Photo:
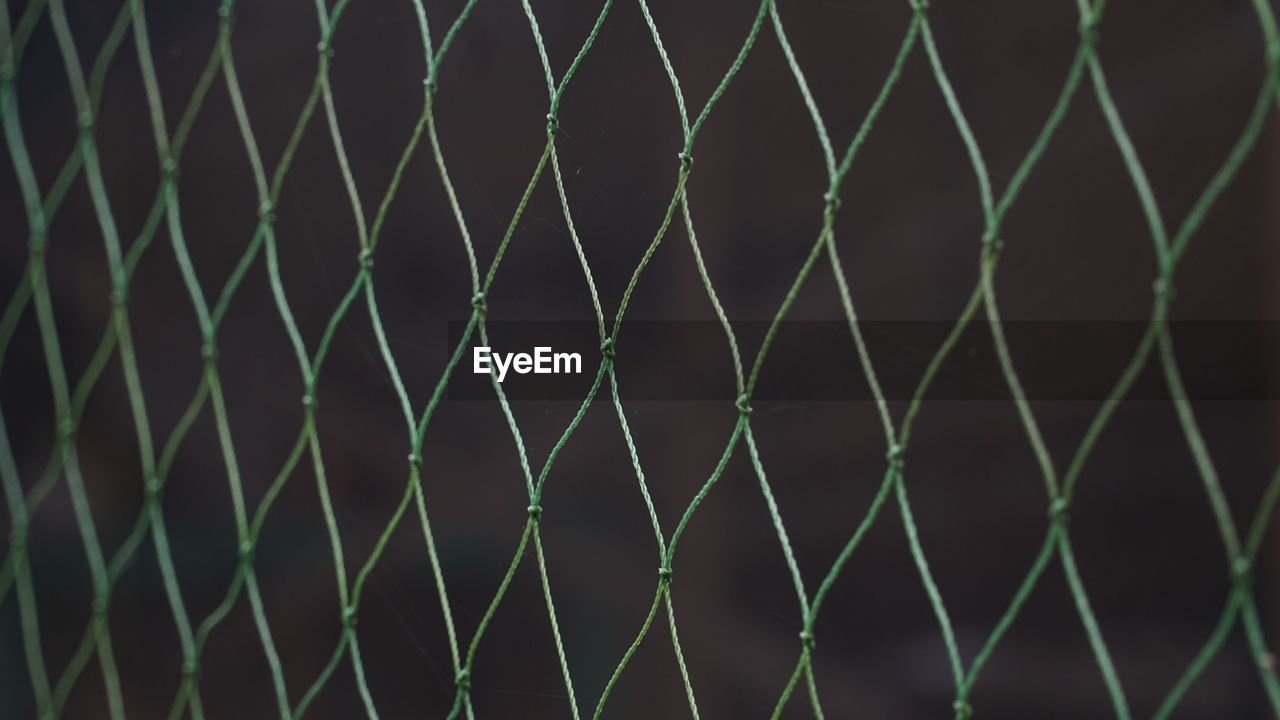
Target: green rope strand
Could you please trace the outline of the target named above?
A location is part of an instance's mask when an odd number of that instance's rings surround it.
[[[10,544],[5,563],[7,589],[10,582],[17,587],[20,630],[24,654],[37,711],[42,717],[50,715],[52,705],[48,671],[40,638],[38,611],[31,568],[28,559],[27,548],[30,513],[22,493],[18,469],[13,456],[6,424],[0,412],[0,489],[4,492],[10,515]],[[0,45],[4,46],[3,67],[0,71],[0,119],[12,162],[23,197],[33,243],[25,272],[27,296],[46,282],[43,277],[43,237],[46,227],[45,215],[38,200],[34,173],[21,130],[14,81],[16,66],[7,3],[0,6]],[[7,309],[4,319],[4,346],[6,350],[18,316]],[[11,302],[9,308],[18,307],[19,303]]]
[[[106,565],[74,446],[67,378],[54,324],[46,274],[42,261],[37,271],[39,279],[33,282],[37,312],[54,398],[55,411],[62,434],[67,437],[61,445],[62,461],[78,527],[82,537],[93,585],[93,600],[90,624],[94,627],[95,643],[106,689],[108,713],[113,720],[121,720],[125,715],[122,693],[106,616],[109,599],[109,582]],[[93,122],[87,88],[63,5],[60,0],[49,0],[49,15],[79,116],[80,133],[78,145],[84,164],[94,211],[112,262],[113,287],[120,287],[118,245],[92,136]],[[122,326],[121,297],[117,294],[113,319],[118,333]],[[43,253],[41,232],[33,232],[33,253]],[[133,383],[129,383],[131,404],[137,417],[139,403]],[[38,192],[32,187],[24,193],[30,202]],[[32,216],[29,223],[44,225],[44,220]],[[143,439],[139,428],[140,444],[146,448],[148,441]],[[55,716],[60,712],[55,695]]]
[[[1101,106],[1137,189],[1156,241],[1158,254],[1165,258],[1162,272],[1171,274],[1174,258],[1163,251],[1167,244],[1162,222],[1139,162],[1106,87],[1101,67],[1093,53],[1093,40],[1100,7],[1090,8],[1082,4],[1082,46],[1073,69],[1073,79],[1081,61],[1087,62]],[[1083,462],[1115,407],[1142,368],[1151,349],[1157,328],[1162,326],[1167,306],[1167,293],[1158,293],[1157,304],[1148,331],[1126,371],[1090,427],[1065,476],[1061,499],[1054,501],[1054,525],[1050,531],[1050,540],[1058,545],[1060,552],[1071,553],[1064,528],[1059,527]],[[1264,87],[1263,96],[1238,143],[1178,232],[1183,246],[1216,196],[1225,186],[1246,154],[1265,112],[1259,113],[1257,108],[1269,109],[1273,79],[1270,70],[1268,80]],[[1120,716],[1126,717],[1122,691],[1090,611],[1074,563],[1064,558],[1064,568],[1082,614],[1100,667]],[[1021,586],[1013,604],[978,657],[984,663],[993,645],[1010,623],[1047,564],[1043,552]],[[1204,666],[1198,658],[1179,684],[1188,685]],[[1193,432],[1183,418],[1183,428],[1194,453],[1198,452]],[[1157,289],[1170,281],[1165,275],[1158,281]],[[977,670],[976,663],[968,681],[971,686]],[[1179,394],[1171,379],[1171,391],[1176,398]],[[1233,612],[1229,606],[1225,614]]]
[[[113,557],[108,567],[108,588],[113,587],[150,526],[153,510],[178,443],[195,418],[190,407],[162,450],[156,478],[148,482],[146,507],[140,514],[132,530]],[[72,401],[73,427],[77,426],[88,398],[113,351],[116,340],[113,324],[109,324],[89,365],[77,386]],[[96,642],[96,627],[91,621],[84,634],[80,644],[59,680],[54,703],[59,707],[90,657]],[[158,193],[144,228],[125,257],[126,278],[131,277],[143,250],[147,248],[158,226],[165,201],[162,188]],[[209,87],[217,51],[202,75],[176,131],[173,146],[176,155]],[[27,497],[28,512],[33,512],[54,485],[61,467],[61,454],[57,450],[42,476]],[[165,580],[165,586],[176,614],[182,611],[176,602],[176,580],[173,575],[172,563],[167,554],[167,542],[157,542],[158,557]],[[224,18],[219,30],[219,42],[225,44],[229,31]],[[56,186],[46,201],[46,209],[60,201]],[[72,174],[66,171],[72,164],[68,161],[59,177],[59,183]],[[91,81],[90,94],[94,97],[101,95],[101,85],[94,86]],[[196,394],[202,403],[205,388]],[[94,79],[100,78],[103,74],[95,68]],[[179,633],[183,633],[183,623],[179,620]]]

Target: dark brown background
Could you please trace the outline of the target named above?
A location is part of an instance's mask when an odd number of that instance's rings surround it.
[[[1167,403],[1124,405],[1084,474],[1071,525],[1082,573],[1137,716],[1148,716],[1206,638],[1229,590],[1225,563],[1202,488]],[[837,237],[859,313],[882,320],[943,320],[956,316],[976,279],[982,213],[964,150],[919,47],[846,183]],[[689,190],[702,251],[731,318],[770,318],[819,229],[825,178],[813,129],[769,28],[698,138]],[[1171,226],[1185,213],[1238,135],[1262,77],[1262,37],[1246,0],[1114,3],[1106,12],[1100,49],[1115,96]],[[1087,84],[1007,221],[998,286],[1005,316],[1014,319],[1141,319],[1148,313],[1156,264],[1139,205]],[[1029,565],[1046,527],[1043,485],[1011,404],[945,402],[926,405],[906,461],[914,512],[966,660],[977,650]],[[658,223],[674,185],[681,142],[674,101],[636,3],[620,0],[563,101],[559,146],[576,223],[609,314]],[[741,447],[680,544],[674,589],[684,648],[704,718],[767,717],[798,653],[799,610],[755,479]],[[598,401],[555,465],[543,503],[549,568],[579,700],[589,710],[649,607],[658,556],[612,408]],[[846,569],[818,624],[817,674],[829,718],[949,718],[952,690],[940,636],[891,505]],[[483,1],[458,36],[441,76],[437,117],[445,153],[483,263],[487,264],[542,148],[546,94],[526,19],[517,2]],[[929,13],[951,78],[1001,190],[1050,111],[1077,42],[1073,2],[935,2]],[[457,622],[469,638],[511,555],[528,505],[514,447],[495,402],[446,402],[426,435],[424,483]],[[868,504],[883,470],[884,444],[872,406],[860,403],[757,403],[753,425],[806,581],[813,589]],[[400,495],[406,471],[404,425],[362,307],[343,323],[320,385],[319,426],[350,572],[363,561]],[[468,316],[470,290],[462,246],[425,143],[410,166],[379,247],[375,282],[394,353],[420,409],[448,354],[446,322]],[[375,208],[420,109],[424,58],[408,0],[354,0],[337,33],[331,83],[364,207]],[[452,669],[420,530],[408,517],[372,578],[358,625],[370,684],[383,717],[441,717],[452,701]],[[1276,120],[1198,235],[1179,273],[1176,319],[1277,320]],[[241,469],[253,508],[286,455],[302,417],[302,384],[259,261],[250,272],[220,335],[220,365]],[[1110,715],[1103,685],[1056,563],[981,678],[972,701],[980,718],[1090,718]],[[311,469],[303,462],[268,520],[256,565],[294,702],[328,658],[340,632],[333,568]],[[310,348],[356,270],[355,230],[322,116],[315,117],[283,190],[277,227],[287,295]],[[850,139],[887,71],[910,15],[904,0],[794,1],[781,5],[791,40],[838,146]],[[225,88],[216,82],[182,160],[181,212],[199,276],[212,298],[250,239],[258,205]],[[229,492],[208,411],[181,450],[163,504],[188,610],[199,620],[220,600],[237,561]],[[243,1],[233,45],[257,139],[272,170],[310,86],[318,31],[309,1]],[[526,562],[479,650],[472,693],[482,718],[568,717],[535,569]],[[199,332],[164,233],[140,264],[130,303],[153,428],[165,437],[199,381]],[[488,303],[494,319],[590,319],[588,297],[554,192],[545,179],[519,226]],[[737,415],[730,403],[631,403],[627,410],[660,517],[668,533],[720,454]],[[180,651],[149,543],[119,584],[110,621],[132,718],[166,712],[180,674]],[[49,267],[59,331],[73,376],[78,376],[107,321],[107,269],[84,183],[78,181],[52,228]],[[115,549],[141,504],[139,461],[118,363],[113,361],[90,403],[78,447],[105,548]],[[127,240],[139,230],[158,183],[157,163],[131,39],[109,74],[98,135],[116,218]],[[57,672],[88,619],[89,575],[64,489],[37,515],[31,541],[46,655]],[[748,29],[755,3],[653,1],[652,7],[693,112],[713,90]],[[1239,522],[1245,524],[1278,461],[1274,405],[1207,403],[1196,408]],[[273,717],[269,675],[244,598],[205,651],[201,688],[210,717]],[[39,26],[18,77],[24,129],[44,187],[73,147],[75,114],[47,19]],[[38,477],[52,447],[52,411],[34,319],[28,312],[0,376],[0,396],[25,481]],[[169,119],[174,123],[214,42],[216,2],[152,3],[147,12]],[[628,318],[713,320],[682,229],[673,227],[641,281]],[[655,627],[609,701],[611,718],[666,718],[688,714],[666,632]],[[1187,697],[1178,718],[1261,718],[1266,704],[1239,633]],[[597,15],[596,2],[535,2],[554,68],[563,72]],[[33,716],[12,597],[0,607],[0,716]],[[24,217],[12,172],[0,173],[0,281],[8,294],[25,264]],[[572,402],[521,402],[514,408],[537,467],[575,409]],[[1096,404],[1036,404],[1054,460],[1065,466]],[[120,3],[68,1],[82,59],[92,59]],[[840,319],[836,287],[824,262],[801,293],[793,318]],[[363,716],[349,667],[343,665],[310,714],[320,719]],[[91,665],[73,694],[67,718],[105,717],[100,675]],[[1258,572],[1259,600],[1275,640],[1275,534]],[[432,0],[427,8],[437,43],[463,3]],[[622,383],[645,349],[631,346],[617,358]]]

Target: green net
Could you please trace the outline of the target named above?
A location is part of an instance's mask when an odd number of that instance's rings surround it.
[[[1235,144],[1181,223],[1167,225],[1111,94],[1095,46],[1104,3],[1079,0],[1079,43],[1055,104],[1003,192],[998,193],[935,43],[925,2],[917,0],[889,74],[847,147],[839,153],[787,38],[778,4],[762,0],[734,58],[705,104],[691,113],[656,20],[644,0],[638,2],[679,112],[683,140],[666,209],[609,318],[575,227],[557,150],[561,101],[608,20],[615,3],[606,0],[571,63],[556,77],[530,0],[522,2],[548,92],[545,144],[487,268],[477,258],[434,123],[441,67],[478,1],[470,0],[436,43],[423,0],[412,0],[421,35],[425,80],[420,114],[372,217],[363,208],[346,151],[329,80],[331,45],[349,3],[315,1],[319,32],[314,80],[273,173],[260,155],[232,56],[233,1],[222,0],[215,46],[175,127],[168,127],[141,0],[126,1],[87,74],[62,0],[32,0],[16,20],[0,9],[0,119],[25,212],[30,245],[26,267],[0,322],[0,360],[29,308],[37,320],[58,430],[54,452],[42,476],[24,490],[7,431],[0,417],[0,473],[11,530],[0,582],[0,600],[17,600],[23,653],[38,717],[58,718],[89,664],[101,666],[108,718],[127,717],[109,619],[114,587],[146,543],[153,547],[180,645],[183,669],[168,717],[204,717],[199,668],[208,639],[236,607],[247,601],[271,677],[279,716],[301,718],[347,660],[369,718],[379,716],[362,659],[357,621],[370,576],[402,523],[420,524],[449,642],[456,688],[448,718],[474,717],[470,688],[476,654],[522,563],[535,563],[571,717],[598,717],[653,625],[668,633],[691,716],[699,717],[692,676],[681,649],[672,584],[681,537],[736,451],[745,449],[786,562],[802,621],[793,673],[778,681],[777,719],[795,694],[820,718],[823,705],[814,670],[818,618],[831,589],[877,517],[891,504],[901,517],[915,568],[937,621],[954,685],[954,717],[971,717],[970,696],[981,674],[1051,565],[1060,566],[1117,719],[1133,715],[1074,558],[1067,517],[1090,454],[1128,392],[1147,365],[1159,365],[1216,521],[1232,578],[1221,618],[1153,716],[1168,718],[1235,631],[1242,631],[1272,712],[1280,718],[1280,689],[1263,632],[1250,572],[1280,493],[1280,472],[1271,480],[1247,531],[1237,530],[1182,381],[1167,318],[1178,264],[1208,212],[1252,152],[1272,108],[1280,81],[1280,35],[1266,0],[1252,0],[1265,48],[1266,80]],[[541,464],[530,458],[516,416],[496,377],[491,384],[518,453],[528,496],[528,515],[509,562],[471,636],[457,632],[422,481],[424,437],[452,376],[472,342],[487,344],[486,303],[513,235],[539,183],[552,183],[590,295],[602,353],[589,390]],[[1150,318],[1140,342],[1065,467],[1051,458],[1005,339],[994,282],[1002,250],[1001,224],[1084,86],[1091,87],[1141,204],[1155,249],[1157,270]],[[978,246],[979,279],[946,341],[936,349],[903,416],[892,417],[863,337],[833,234],[843,185],[911,56],[923,52],[974,170],[984,226]],[[913,426],[928,390],[967,324],[983,317],[990,324],[997,357],[1045,486],[1049,521],[1039,553],[976,655],[962,657],[944,599],[932,576],[908,500],[905,467]],[[753,358],[744,357],[700,252],[687,187],[700,130],[754,48],[769,35],[780,45],[821,147],[827,176],[820,229]],[[753,434],[750,402],[778,329],[814,268],[825,261],[834,270],[842,310],[882,424],[887,459],[878,490],[842,549],[815,586],[805,583]],[[660,524],[621,399],[615,349],[633,294],[672,222],[683,224],[705,291],[723,330],[736,375],[738,414],[718,461],[673,528]],[[552,466],[598,396],[612,405],[652,527],[659,559],[651,604],[605,685],[580,702],[557,616],[541,535],[544,492]],[[468,258],[473,311],[425,404],[410,397],[387,339],[375,290],[374,258],[411,157],[431,152]],[[321,373],[338,329],[353,313],[367,313],[403,414],[408,463],[402,494],[365,561],[349,576],[315,421]],[[256,508],[246,503],[218,363],[219,331],[248,272],[262,262],[305,389],[302,420],[290,453]],[[255,548],[282,489],[304,462],[315,474],[337,578],[341,632],[326,665],[307,686],[288,688],[255,571]],[[304,134],[315,122],[326,126],[350,202],[358,239],[357,269],[316,344],[304,342],[282,281],[274,226],[275,208]],[[255,184],[260,218],[234,270],[210,303],[184,239],[179,174],[184,147],[209,91],[225,85]],[[206,617],[193,619],[183,598],[160,499],[177,454],[196,420],[209,411],[214,421],[233,507],[240,562],[220,604]],[[203,372],[183,415],[160,443],[151,426],[130,325],[129,288],[140,261],[161,231],[167,234],[202,337]],[[87,183],[111,273],[110,320],[83,376],[71,378],[64,365],[45,265],[49,225],[78,178]],[[118,548],[102,547],[78,459],[76,436],[89,397],[107,368],[117,359],[125,382],[143,474],[144,499],[129,533]],[[96,122],[108,67],[130,39],[136,50],[162,178],[141,233],[123,242],[106,192]],[[93,586],[92,613],[65,668],[46,663],[27,540],[32,517],[61,482],[69,492]],[[37,24],[51,23],[78,116],[79,139],[52,183],[42,188],[29,157],[16,90],[25,50]]]

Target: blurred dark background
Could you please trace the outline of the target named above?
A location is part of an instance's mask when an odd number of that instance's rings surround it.
[[[1226,563],[1203,489],[1169,403],[1147,399],[1123,405],[1089,461],[1071,517],[1077,560],[1136,716],[1149,716],[1209,635],[1230,589]],[[859,315],[880,321],[947,320],[957,316],[976,280],[982,220],[974,174],[919,46],[846,182],[836,236]],[[699,136],[689,190],[700,247],[730,318],[770,319],[820,229],[825,176],[816,135],[769,26]],[[1169,224],[1176,227],[1238,136],[1263,76],[1263,44],[1253,10],[1245,0],[1140,1],[1108,6],[1099,47],[1112,89]],[[1014,320],[1141,320],[1149,314],[1156,261],[1138,202],[1087,82],[1007,221],[998,285],[1003,315]],[[965,661],[977,651],[1031,563],[1047,526],[1043,483],[1011,403],[949,400],[925,405],[907,457],[907,480],[923,545],[951,614]],[[636,2],[619,0],[563,100],[558,145],[574,219],[609,315],[671,198],[682,143],[675,101]],[[800,611],[758,485],[741,444],[680,542],[673,588],[682,641],[703,718],[767,717],[799,653]],[[588,712],[649,609],[657,551],[613,408],[598,400],[553,466],[544,499],[543,539],[576,692]],[[894,507],[887,507],[835,586],[817,628],[816,674],[829,718],[950,718],[953,692],[943,646]],[[482,1],[461,31],[442,69],[436,116],[445,155],[484,268],[543,149],[547,94],[526,17],[518,3]],[[1078,39],[1074,2],[936,1],[929,11],[941,54],[1000,191],[1035,137],[1063,82]],[[465,643],[482,615],[517,542],[528,502],[514,444],[495,401],[452,400],[442,404],[427,433],[423,482],[456,620]],[[870,403],[776,400],[756,403],[752,427],[810,592],[870,504],[884,469],[885,443]],[[342,323],[320,382],[318,428],[350,575],[362,565],[403,491],[408,447],[402,417],[363,306]],[[425,141],[409,165],[377,252],[376,287],[392,350],[420,411],[449,354],[447,323],[468,317],[471,292],[463,246]],[[373,213],[420,111],[425,63],[409,0],[353,0],[335,36],[331,86],[362,202]],[[1280,321],[1276,119],[1270,118],[1259,146],[1209,215],[1179,270],[1174,319]],[[383,717],[443,717],[453,699],[453,669],[419,523],[409,514],[371,577],[358,628],[371,690]],[[259,258],[219,333],[220,368],[240,467],[252,511],[287,455],[302,421],[302,383]],[[269,516],[257,555],[258,577],[294,703],[326,662],[341,632],[334,569],[310,463],[301,463]],[[980,679],[971,701],[981,718],[1108,718],[1111,706],[1056,561]],[[310,349],[356,272],[356,231],[322,114],[315,116],[283,188],[276,226],[286,293]],[[849,141],[880,86],[911,16],[905,0],[793,0],[780,5],[791,41],[838,147]],[[256,192],[225,87],[217,78],[181,160],[181,213],[198,276],[212,300],[241,255],[257,221]],[[178,454],[163,502],[184,599],[195,622],[220,602],[238,560],[230,496],[211,414],[207,408]],[[304,0],[243,1],[232,43],[256,137],[272,171],[311,86],[318,34],[314,6]],[[477,654],[472,693],[481,718],[563,718],[569,715],[535,567],[527,557]],[[128,304],[154,433],[165,438],[200,381],[200,334],[164,230],[140,263]],[[588,295],[549,176],[543,179],[517,228],[487,305],[495,320],[591,320]],[[630,401],[626,409],[659,516],[668,533],[716,463],[738,415],[725,402]],[[180,647],[149,541],[115,590],[110,623],[131,718],[167,713],[181,674]],[[86,185],[78,179],[51,227],[48,273],[70,376],[78,379],[108,320],[108,272]],[[113,359],[89,403],[76,444],[104,548],[118,547],[142,503],[140,460],[118,360]],[[128,37],[109,73],[97,133],[111,201],[126,244],[140,230],[160,179],[136,54]],[[62,484],[33,520],[30,542],[45,653],[55,674],[65,665],[89,618],[90,581],[69,498]],[[1274,402],[1200,402],[1195,408],[1238,523],[1246,526],[1279,459]],[[652,0],[652,10],[694,113],[722,76],[750,25],[755,4]],[[74,147],[76,113],[47,17],[36,28],[16,81],[24,131],[43,189]],[[206,647],[200,683],[208,717],[274,717],[270,677],[244,596]],[[56,435],[34,313],[26,312],[0,375],[0,399],[26,488],[44,470]],[[148,24],[171,129],[214,45],[217,2],[149,3]],[[715,320],[681,226],[675,222],[639,283],[628,319]],[[669,638],[657,624],[607,705],[613,718],[684,717],[688,712]],[[1263,718],[1268,705],[1238,629],[1179,709],[1178,718]],[[13,593],[0,606],[0,717],[34,717]],[[597,2],[534,2],[554,70],[566,68],[598,13]],[[0,281],[7,297],[26,263],[25,215],[7,156],[0,182]],[[1064,467],[1098,405],[1095,399],[1034,404],[1055,462]],[[553,399],[513,404],[535,469],[573,415],[576,403]],[[83,63],[89,65],[120,8],[120,0],[66,2]],[[823,259],[796,301],[793,319],[840,320],[836,283]],[[364,713],[346,661],[309,715],[348,719]],[[1269,635],[1276,643],[1277,533],[1269,534],[1257,572],[1257,595]],[[91,663],[70,698],[66,718],[106,717],[101,674]],[[462,0],[430,0],[426,8],[437,45]],[[617,364],[622,386],[646,349],[621,343]],[[730,369],[728,352],[695,361]],[[785,717],[811,716],[798,696]]]

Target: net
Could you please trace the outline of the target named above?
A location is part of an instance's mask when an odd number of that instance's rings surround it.
[[[673,591],[679,541],[736,452],[745,452],[767,506],[802,618],[793,673],[780,680],[775,719],[798,693],[818,718],[825,714],[814,670],[819,615],[830,592],[873,523],[892,505],[901,518],[917,574],[934,613],[954,685],[954,716],[968,718],[973,688],[1035,589],[1054,565],[1060,566],[1117,719],[1133,716],[1073,554],[1067,516],[1088,460],[1126,394],[1149,364],[1160,367],[1219,532],[1231,578],[1219,622],[1154,714],[1169,718],[1233,632],[1242,631],[1272,712],[1280,718],[1280,689],[1252,585],[1252,568],[1280,493],[1280,472],[1272,478],[1246,531],[1237,528],[1182,381],[1168,320],[1175,271],[1206,215],[1253,151],[1274,104],[1280,77],[1280,35],[1266,0],[1252,0],[1265,48],[1266,77],[1237,141],[1185,217],[1175,225],[1164,218],[1110,91],[1096,45],[1103,4],[1078,0],[1079,43],[1055,104],[1004,191],[997,192],[935,42],[926,4],[917,0],[889,74],[846,148],[839,153],[784,30],[780,6],[760,1],[739,50],[706,102],[691,112],[656,21],[644,0],[639,3],[679,114],[683,143],[674,160],[675,179],[663,216],[609,317],[575,226],[556,144],[563,97],[600,36],[615,3],[606,0],[572,61],[558,76],[550,62],[536,12],[528,0],[522,2],[549,96],[544,147],[487,267],[477,257],[434,121],[442,66],[478,1],[470,0],[435,43],[423,1],[412,0],[420,30],[425,77],[422,109],[372,217],[363,207],[345,146],[329,79],[332,45],[349,2],[315,3],[319,32],[314,80],[281,156],[270,173],[260,153],[232,57],[233,1],[219,7],[217,40],[176,126],[168,127],[141,0],[126,1],[87,75],[62,0],[33,0],[14,23],[7,6],[0,13],[0,119],[25,210],[29,244],[28,264],[0,322],[0,360],[28,309],[35,315],[50,381],[57,433],[54,452],[44,473],[25,491],[0,417],[0,476],[12,527],[0,582],[0,600],[16,597],[26,669],[39,718],[57,718],[90,663],[101,667],[109,718],[125,718],[126,709],[109,622],[114,588],[145,544],[153,546],[182,652],[181,678],[168,717],[204,717],[199,668],[207,641],[236,607],[248,602],[281,718],[301,718],[348,660],[368,717],[379,716],[361,655],[357,622],[370,578],[398,527],[414,520],[420,525],[449,643],[456,688],[448,719],[475,716],[470,690],[473,669],[484,638],[522,563],[535,564],[571,716],[599,718],[640,645],[653,631],[668,633],[690,713],[699,718],[693,680],[681,648]],[[496,377],[491,383],[523,469],[529,512],[509,562],[472,634],[457,630],[426,500],[424,438],[453,374],[473,341],[488,345],[486,310],[499,267],[537,186],[552,184],[591,299],[601,354],[589,390],[541,464],[530,457],[513,409]],[[1157,268],[1150,319],[1139,344],[1065,466],[1052,459],[1005,339],[994,282],[1002,251],[1001,226],[1074,101],[1087,85],[1095,97],[1141,204],[1153,244]],[[978,246],[979,279],[946,341],[936,349],[904,415],[894,419],[878,383],[834,237],[843,185],[884,106],[899,86],[905,62],[923,52],[973,169],[984,226]],[[1045,486],[1049,521],[1039,553],[976,655],[963,659],[944,599],[933,578],[911,509],[905,471],[912,430],[932,381],[968,324],[981,317],[990,324],[996,354]],[[753,357],[744,356],[698,245],[687,186],[699,132],[754,49],[769,34],[780,45],[822,150],[827,178],[818,233]],[[780,326],[815,267],[825,262],[835,271],[840,303],[883,429],[886,467],[874,498],[816,587],[805,583],[753,433],[751,399]],[[615,350],[636,288],[673,222],[683,225],[701,283],[723,330],[736,376],[738,415],[716,464],[674,526],[662,527],[620,395],[616,365],[630,361]],[[599,397],[612,406],[652,528],[659,561],[649,609],[594,703],[579,701],[557,615],[542,539],[544,489],[558,456]],[[375,288],[374,262],[391,204],[398,198],[411,157],[426,150],[434,161],[467,256],[473,311],[425,404],[411,399],[387,338]],[[403,414],[408,466],[401,496],[364,562],[349,576],[316,423],[321,372],[343,322],[356,313],[367,313]],[[218,364],[219,331],[251,268],[262,262],[304,386],[303,417],[290,453],[256,508],[246,501]],[[314,472],[336,573],[342,632],[323,670],[304,688],[288,688],[253,562],[261,533],[285,485],[303,463]],[[282,280],[274,213],[306,130],[324,124],[350,201],[358,239],[357,269],[316,344],[305,343]],[[212,303],[198,277],[184,235],[179,192],[182,152],[207,96],[217,83],[229,94],[259,203],[259,220],[238,263]],[[198,418],[213,416],[233,508],[240,562],[220,604],[207,617],[193,618],[184,600],[160,500],[177,454]],[[202,338],[203,373],[186,410],[161,444],[151,425],[130,324],[129,288],[139,263],[161,231],[166,232]],[[77,179],[86,181],[106,253],[112,290],[110,320],[84,374],[73,380],[63,360],[46,270],[48,227]],[[136,49],[162,178],[141,233],[125,244],[107,197],[96,122],[108,68],[129,38]],[[79,461],[76,434],[94,387],[116,359],[123,373],[143,475],[144,498],[131,531],[118,548],[102,547]],[[93,587],[92,612],[67,666],[52,669],[46,661],[27,543],[31,520],[60,482],[69,492]],[[33,29],[46,19],[52,25],[78,115],[79,139],[52,184],[42,188],[28,154],[15,87]]]

